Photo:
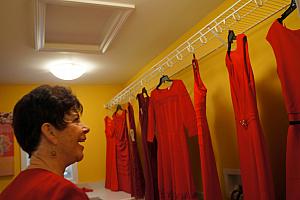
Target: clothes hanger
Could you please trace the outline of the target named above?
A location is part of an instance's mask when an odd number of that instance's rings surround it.
[[[174,81],[170,79],[169,79],[168,75],[163,75],[160,79],[159,83],[156,87],[156,89],[159,89],[160,86],[167,81],[170,82]]]
[[[192,62],[193,64],[192,64],[195,69],[196,69],[196,65],[194,63],[194,60],[197,60],[194,52],[193,55],[193,61]]]
[[[123,110],[123,109],[121,105],[119,104],[117,104],[116,111],[113,113],[116,113],[120,110],[124,111]]]
[[[233,44],[233,40],[236,40],[236,36],[233,30],[229,30],[228,33],[228,50],[227,48],[228,55],[230,55],[231,47],[232,42]]]
[[[144,95],[144,94],[148,97],[149,97],[147,91],[145,87],[143,87],[142,90],[142,95]]]
[[[281,23],[282,25],[283,20],[297,8],[296,0],[292,0],[290,5],[288,9],[282,14],[280,18],[277,19],[279,23]]]

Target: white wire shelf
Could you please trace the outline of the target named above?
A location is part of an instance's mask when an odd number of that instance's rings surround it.
[[[186,56],[199,49],[197,52],[197,58],[201,59],[223,46],[227,46],[227,38],[228,30],[233,30],[237,33],[244,33],[283,9],[290,5],[291,0],[238,0],[226,10],[197,32],[158,62],[134,81],[127,86],[121,91],[105,105],[105,108],[110,109],[116,105],[125,103],[131,100],[142,88],[152,80],[156,78],[159,79],[163,73],[167,74],[171,76],[184,68],[184,66],[172,70],[172,66],[181,61]],[[172,74],[165,72],[170,71]]]

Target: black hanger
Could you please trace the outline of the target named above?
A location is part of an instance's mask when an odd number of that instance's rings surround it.
[[[119,104],[118,104],[115,112],[116,114],[119,110],[123,110],[121,105]]]
[[[234,42],[232,41],[237,39],[236,38],[235,34],[233,30],[229,30],[228,33],[228,47],[227,51],[229,55],[231,50],[231,44]]]
[[[173,82],[171,81],[173,80],[169,79],[168,75],[163,75],[160,79],[159,83],[156,87],[157,90],[161,85],[167,81],[169,82]]]
[[[194,62],[196,59],[197,61],[195,54],[196,53],[193,53],[193,57],[192,64],[195,69],[196,69],[197,66],[196,65]]]
[[[147,93],[147,91],[145,87],[143,87],[142,90],[142,95],[145,94],[146,94],[147,97],[149,97]]]
[[[288,9],[282,14],[280,18],[277,19],[279,22],[280,23],[282,24],[283,20],[291,13],[297,8],[296,0],[292,0],[290,5]]]

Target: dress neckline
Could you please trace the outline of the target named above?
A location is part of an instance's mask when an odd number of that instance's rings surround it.
[[[172,80],[172,84],[168,87],[160,89],[158,88],[156,88],[156,91],[163,92],[168,92],[172,90],[176,81],[177,80]]]
[[[288,28],[285,24],[281,23],[277,20],[275,20],[275,22],[278,26],[282,27],[285,31],[293,33],[297,33],[298,34],[299,33],[300,35],[300,29],[292,29]]]

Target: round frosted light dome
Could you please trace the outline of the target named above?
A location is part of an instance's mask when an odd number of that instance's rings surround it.
[[[62,63],[64,64],[55,65],[50,67],[50,69],[49,69],[52,74],[58,78],[64,80],[73,80],[78,78],[83,75],[86,71],[86,69],[81,65],[73,63]]]

